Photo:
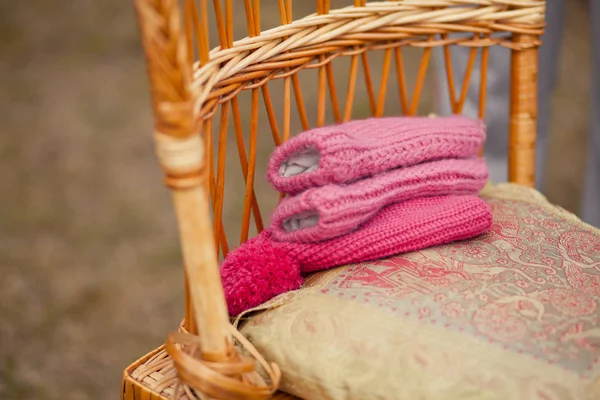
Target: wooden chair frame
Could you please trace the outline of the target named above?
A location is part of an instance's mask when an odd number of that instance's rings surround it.
[[[157,155],[165,173],[165,181],[172,191],[183,251],[186,288],[185,319],[179,333],[169,336],[166,346],[140,359],[125,371],[122,392],[123,399],[163,399],[180,396],[194,399],[200,393],[212,399],[268,399],[276,390],[279,372],[276,366],[269,365],[231,328],[218,271],[218,252],[228,253],[228,245],[222,222],[223,196],[224,147],[230,112],[233,116],[240,164],[245,180],[245,191],[241,241],[248,239],[251,214],[259,231],[264,227],[254,191],[258,108],[261,93],[276,146],[290,137],[290,98],[294,96],[303,127],[308,129],[309,124],[297,72],[306,69],[318,69],[317,125],[324,125],[328,90],[335,122],[348,121],[351,117],[359,61],[363,65],[372,116],[382,116],[391,64],[395,61],[400,102],[404,115],[416,115],[429,57],[434,47],[444,47],[451,105],[455,113],[461,112],[477,50],[481,49],[481,80],[479,116],[484,118],[486,75],[489,47],[497,44],[511,49],[511,96],[509,130],[509,181],[533,186],[537,105],[537,51],[544,24],[545,0],[414,0],[375,2],[356,0],[352,6],[333,10],[328,0],[316,0],[316,13],[293,21],[291,0],[268,0],[279,7],[281,25],[261,33],[260,0],[243,0],[249,36],[233,41],[233,0],[213,0],[212,5],[220,46],[210,52],[208,35],[209,15],[207,0],[135,0],[151,84]],[[403,69],[401,46],[422,47],[424,51],[412,97],[408,96]],[[464,82],[460,92],[455,87],[449,51],[451,45],[472,47]],[[351,58],[347,98],[342,107],[336,91],[331,60],[343,56]],[[382,79],[377,96],[371,81],[366,52],[375,49],[384,50]],[[246,155],[238,96],[241,90],[251,90],[249,150]],[[282,128],[278,125],[267,82],[283,79],[284,105]],[[262,366],[269,376],[266,380],[258,377],[251,364],[235,350],[234,341],[240,342]],[[213,154],[213,125],[218,127],[219,154]],[[472,33],[463,37],[448,36],[460,32]],[[496,33],[509,33],[506,38]]]

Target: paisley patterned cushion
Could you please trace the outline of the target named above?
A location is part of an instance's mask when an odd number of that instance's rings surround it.
[[[241,330],[269,360],[278,363],[284,372],[283,390],[307,399],[528,399],[600,399],[600,231],[586,225],[569,213],[548,203],[538,192],[515,185],[505,184],[486,188],[482,195],[493,208],[495,222],[491,232],[477,239],[429,249],[375,262],[351,265],[311,276],[303,289],[279,297],[242,319]]]

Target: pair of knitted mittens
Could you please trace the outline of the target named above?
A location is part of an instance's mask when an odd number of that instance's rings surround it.
[[[366,119],[307,131],[281,145],[271,157],[267,176],[276,189],[289,195],[279,205],[273,214],[271,227],[228,254],[220,270],[230,314],[234,315],[256,306],[279,294],[300,288],[303,274],[341,265],[377,259],[476,236],[486,231],[491,226],[492,218],[488,205],[476,196],[485,184],[488,174],[484,161],[475,157],[485,139],[485,128],[482,122],[455,116],[435,118],[409,117]]]

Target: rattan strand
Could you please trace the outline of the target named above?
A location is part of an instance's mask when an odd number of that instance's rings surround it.
[[[178,390],[178,382],[175,369],[172,360],[166,350],[163,347],[156,350],[152,356],[142,362],[134,369],[129,373],[125,373],[125,380],[135,382],[135,384],[143,386],[146,395],[149,400],[167,400],[174,399],[176,390]],[[282,392],[277,392],[270,398],[273,400],[300,400],[296,397]],[[193,396],[189,397],[185,392],[181,395],[179,400],[196,400]],[[124,390],[131,394],[133,388],[129,387]],[[137,400],[139,398],[138,397],[127,397],[123,396],[124,400],[132,398]]]
[[[228,344],[228,352],[224,358],[219,355],[203,354],[199,338],[186,332],[182,325],[180,332],[170,334],[166,344],[166,349],[171,358],[177,373],[178,381],[174,393],[174,398],[179,398],[183,391],[189,399],[196,399],[195,393],[199,392],[204,396],[217,399],[264,400],[270,398],[277,389],[281,376],[281,372],[276,364],[269,364],[258,352],[233,326],[229,325],[231,334],[251,357],[241,356],[232,344]],[[267,376],[268,381],[264,380],[260,374],[255,371],[255,361],[260,365]]]
[[[228,359],[217,361],[206,361],[199,357],[193,355],[199,348],[197,336],[189,334],[185,329],[182,322],[178,333],[170,335],[165,348],[160,349],[153,355],[131,372],[131,377],[142,384],[157,395],[171,399],[188,400],[196,400],[201,398],[190,388],[203,389],[203,395],[223,399],[232,398],[254,400],[271,398],[275,391],[281,376],[279,369],[276,365],[268,363],[244,337],[231,326],[232,333],[240,345],[252,358],[242,357],[232,347]],[[268,378],[268,384],[265,384],[264,379],[254,371],[255,365],[254,359],[258,362]],[[253,389],[250,393],[242,382],[255,382]],[[244,375],[243,381],[235,380],[232,376]],[[292,399],[296,397],[281,394],[282,398]]]
[[[179,137],[191,135],[194,131],[194,120],[190,109],[192,96],[190,92],[191,70],[186,54],[187,44],[184,37],[181,33],[182,29],[176,0],[147,1],[143,0],[135,0],[135,6],[139,16],[140,25],[152,90],[152,98],[155,126],[156,131],[171,136]]]
[[[204,163],[204,159],[205,155],[200,136],[198,135],[192,135],[185,138],[176,138],[172,136],[158,132],[154,135],[157,156],[163,168],[171,174],[186,174],[198,171]]]

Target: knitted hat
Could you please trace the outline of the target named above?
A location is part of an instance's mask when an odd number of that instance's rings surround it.
[[[257,306],[274,297],[287,291],[298,289],[303,281],[302,274],[346,264],[378,259],[401,253],[474,237],[489,229],[492,222],[492,215],[487,203],[475,196],[439,196],[441,197],[418,198],[387,206],[359,229],[338,238],[315,243],[305,243],[279,242],[272,240],[271,233],[268,229],[229,253],[220,269],[221,277],[230,314],[235,315]]]
[[[391,169],[444,158],[465,158],[474,157],[482,146],[485,139],[485,127],[482,121],[469,119],[461,116],[433,117],[401,117],[375,118],[360,120],[308,130],[282,144],[274,152],[269,162],[268,177],[273,186],[280,192],[291,194],[298,193],[309,188],[334,183],[347,183]]]
[[[413,198],[454,194],[459,195],[476,194],[484,187],[488,177],[488,171],[484,160],[479,158],[470,159],[452,159],[435,161],[387,171],[370,178],[361,180],[348,184],[331,184],[309,189],[295,196],[287,197],[278,205],[273,214],[271,227],[273,239],[279,241],[304,242],[314,242],[333,238],[349,233],[371,218],[382,208],[388,205]]]

